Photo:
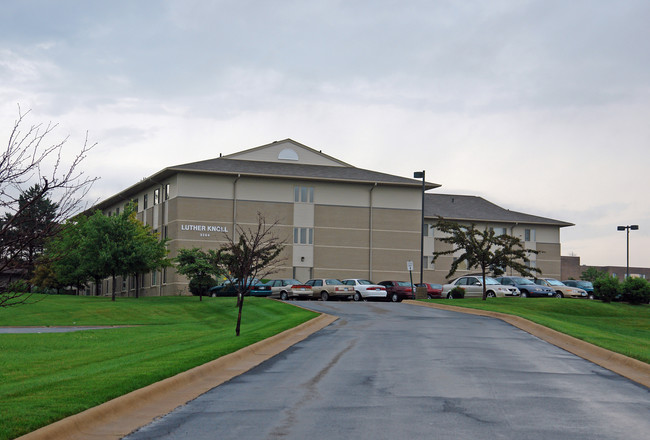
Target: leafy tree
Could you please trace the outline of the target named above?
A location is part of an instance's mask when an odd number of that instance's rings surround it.
[[[634,305],[644,304],[650,302],[650,283],[645,279],[637,277],[627,277],[622,284],[622,299]]]
[[[190,279],[189,287],[192,294],[199,296],[202,302],[202,296],[208,292],[208,289],[216,284],[215,276],[216,277],[222,274],[218,259],[219,255],[217,251],[213,250],[204,251],[199,248],[195,247],[190,249],[180,249],[177,256],[174,260],[177,264],[177,271]]]
[[[453,261],[447,277],[451,277],[465,261],[468,269],[476,268],[481,270],[483,285],[483,300],[487,299],[487,294],[485,280],[488,270],[495,275],[501,275],[508,266],[518,272],[523,276],[533,276],[533,273],[542,273],[538,268],[531,268],[526,264],[530,262],[529,255],[540,253],[535,250],[525,249],[523,243],[519,238],[505,234],[501,235],[496,235],[493,229],[478,230],[474,224],[468,226],[438,218],[436,228],[446,235],[439,240],[452,245],[451,250],[433,252],[434,261],[442,255],[449,255],[462,251],[461,255]]]
[[[273,228],[277,225],[277,222],[267,225],[264,217],[259,212],[257,228],[245,229],[240,226],[236,229],[238,237],[236,242],[232,236],[228,236],[228,243],[222,246],[218,251],[217,266],[238,290],[237,304],[239,309],[235,334],[239,337],[242,311],[244,300],[244,294],[249,291],[255,278],[262,278],[274,272],[277,268],[280,254],[284,248],[285,241],[281,240],[272,233]]]
[[[593,281],[594,291],[595,295],[604,302],[608,303],[612,301],[618,297],[621,293],[621,284],[617,278],[607,274],[603,276],[599,277]]]
[[[607,271],[601,270],[594,267],[589,267],[584,271],[582,272],[580,278],[581,280],[594,282],[595,280],[604,276],[607,276]]]
[[[94,145],[88,145],[87,137],[77,154],[67,163],[64,159],[64,147],[67,139],[47,146],[47,139],[57,124],[36,124],[24,130],[25,118],[29,112],[23,113],[19,106],[17,119],[10,134],[6,149],[0,156],[0,212],[4,216],[0,220],[0,273],[6,275],[31,269],[35,257],[45,240],[55,234],[56,226],[83,208],[84,199],[96,179],[87,177],[80,169],[81,163]],[[23,304],[28,300],[29,294],[19,295],[15,292],[10,292],[5,285],[0,287],[0,307]],[[38,225],[28,233],[17,233],[17,231],[25,231],[31,221],[40,217]],[[47,223],[40,223],[45,218]],[[25,267],[25,260],[30,264]],[[45,217],[40,216],[44,211]]]
[[[131,237],[123,244],[127,247],[123,263],[125,264],[126,272],[121,275],[130,275],[135,277],[136,289],[136,298],[139,298],[140,276],[152,270],[170,266],[172,264],[167,257],[169,252],[166,246],[168,240],[160,240],[158,234],[153,232],[152,228],[137,220],[134,205],[129,205],[122,214],[126,219],[127,234]]]

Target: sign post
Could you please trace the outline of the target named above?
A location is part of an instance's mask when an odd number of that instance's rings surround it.
[[[415,291],[413,286],[412,273],[414,265],[412,260],[408,260],[407,263],[407,269],[409,272],[410,280],[411,292],[414,296]]]

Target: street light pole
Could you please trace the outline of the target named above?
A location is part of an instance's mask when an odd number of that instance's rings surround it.
[[[624,226],[617,226],[617,230],[620,231],[626,230],[627,235],[626,258],[626,278],[629,278],[629,236],[630,230],[638,230],[640,226],[636,225],[628,225]]]
[[[423,282],[423,268],[424,246],[423,247],[424,239],[424,218],[425,196],[425,171],[414,172],[414,178],[422,178],[422,191],[421,214],[421,224],[420,233],[421,237],[420,256],[420,284],[424,283]]]

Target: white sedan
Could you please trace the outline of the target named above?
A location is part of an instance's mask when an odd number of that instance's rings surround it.
[[[359,301],[363,299],[379,298],[386,299],[387,293],[385,286],[375,284],[368,280],[362,279],[346,279],[341,281],[345,284],[353,287],[355,291],[353,297],[354,301]]]

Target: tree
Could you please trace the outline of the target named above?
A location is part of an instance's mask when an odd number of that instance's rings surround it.
[[[56,232],[56,226],[83,208],[85,197],[97,178],[86,177],[80,169],[82,162],[94,145],[89,145],[87,135],[80,150],[67,162],[64,149],[67,139],[51,145],[46,145],[48,136],[56,128],[56,124],[37,124],[23,130],[26,116],[29,112],[23,113],[19,106],[18,116],[11,131],[6,149],[0,156],[0,210],[4,215],[0,224],[0,273],[8,275],[16,272],[24,262],[24,257],[30,253],[30,247],[37,246]],[[38,229],[29,234],[14,234],[17,229],[29,223],[31,216],[44,199],[56,207],[54,215],[48,217],[49,222],[47,227]],[[6,286],[0,286],[0,307],[25,303],[29,297],[28,292],[18,297],[14,291],[9,293]],[[3,295],[9,295],[12,299],[8,301],[3,300]]]
[[[208,289],[216,284],[215,276],[216,277],[222,274],[219,263],[219,253],[215,250],[204,251],[197,247],[189,249],[180,249],[177,256],[174,260],[177,264],[177,272],[191,279],[189,286],[191,293],[199,296],[201,302],[203,297],[208,291]]]
[[[482,230],[477,229],[474,224],[467,226],[439,218],[435,227],[445,235],[440,241],[453,245],[451,250],[433,252],[434,261],[442,255],[449,255],[462,252],[460,256],[453,261],[447,277],[451,277],[463,262],[467,263],[467,269],[477,268],[481,270],[483,285],[483,300],[486,300],[487,296],[485,280],[488,270],[496,276],[504,273],[506,268],[510,267],[524,276],[530,276],[534,273],[542,273],[538,268],[532,268],[527,264],[531,263],[528,255],[540,253],[535,250],[525,249],[523,243],[519,238],[505,234],[496,236],[494,230],[486,228]]]
[[[598,269],[594,267],[589,267],[584,271],[582,272],[580,278],[581,280],[594,282],[597,279],[607,275],[607,271]]]
[[[273,228],[277,225],[277,222],[267,225],[264,217],[258,211],[258,223],[256,228],[245,229],[238,225],[236,229],[238,237],[236,242],[233,236],[228,236],[228,243],[222,246],[218,251],[217,263],[219,268],[233,285],[237,287],[238,294],[237,304],[239,308],[235,334],[239,337],[242,311],[244,300],[244,294],[249,291],[254,279],[264,277],[274,272],[280,261],[278,257],[284,248],[285,241],[281,240],[272,233]]]

